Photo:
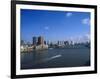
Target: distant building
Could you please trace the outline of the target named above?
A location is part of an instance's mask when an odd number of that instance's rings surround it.
[[[42,44],[43,46],[44,42],[44,38],[41,36],[39,36],[38,39],[38,45],[41,45]]]
[[[47,43],[45,40],[44,42],[45,46]]]
[[[51,48],[53,45],[53,43],[51,41],[50,44]]]
[[[68,41],[64,41],[64,43],[65,45],[69,45],[69,42]]]
[[[29,43],[28,41],[26,45],[28,45],[30,48],[31,44],[30,41]]]
[[[50,45],[50,41],[47,41],[47,45]]]
[[[60,41],[59,42],[58,40],[57,45],[60,45]]]
[[[64,45],[64,41],[58,41],[57,45]]]
[[[25,44],[24,40],[21,40],[21,45],[24,45]]]
[[[33,37],[33,45],[37,45],[38,41],[38,37]]]

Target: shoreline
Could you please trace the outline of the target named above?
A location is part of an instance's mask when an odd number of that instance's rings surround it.
[[[37,50],[33,48],[34,49],[29,50],[21,51],[21,53],[27,53],[35,51],[42,51],[47,50],[60,49],[87,49],[85,48],[89,49],[91,48],[85,47],[65,47],[61,48],[63,47],[59,48],[53,48],[49,47],[51,48],[45,49]]]

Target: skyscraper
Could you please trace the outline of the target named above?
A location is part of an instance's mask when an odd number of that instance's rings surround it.
[[[33,45],[37,45],[38,41],[38,37],[33,37]]]
[[[44,42],[45,46],[47,43],[45,40]]]
[[[44,38],[41,36],[39,36],[38,39],[38,45],[42,44],[43,46],[44,42]]]

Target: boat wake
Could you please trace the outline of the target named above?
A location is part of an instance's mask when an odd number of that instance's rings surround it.
[[[63,55],[59,54],[61,55],[57,55],[49,58],[47,58],[44,60],[47,61],[57,58],[61,57]]]
[[[54,59],[58,58],[62,56],[60,53],[59,55],[51,56],[53,57],[43,59],[37,62],[37,64],[43,63]]]

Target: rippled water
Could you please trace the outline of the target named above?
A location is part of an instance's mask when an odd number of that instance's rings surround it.
[[[26,53],[21,53],[21,69],[29,69],[44,68],[48,68],[63,67],[76,67],[85,66],[89,66],[90,64],[90,49],[88,48],[54,48],[56,49],[51,49],[39,51],[28,52]]]

